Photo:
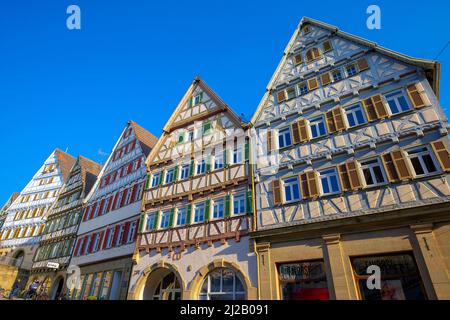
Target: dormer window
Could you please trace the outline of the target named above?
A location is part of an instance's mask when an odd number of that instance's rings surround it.
[[[314,48],[309,49],[306,53],[306,58],[308,62],[310,62],[320,58],[322,56],[321,52],[319,48],[314,47]]]

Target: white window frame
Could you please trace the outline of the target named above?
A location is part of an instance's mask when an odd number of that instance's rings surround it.
[[[180,180],[185,180],[189,178],[190,164],[184,164],[186,165],[182,165],[180,171]],[[184,177],[184,173],[186,174]]]
[[[214,170],[219,170],[224,168],[224,157],[223,153],[214,156]],[[220,164],[219,166],[216,164]],[[222,161],[217,161],[220,160]]]
[[[327,128],[324,116],[323,115],[319,115],[321,116],[318,116],[308,120],[311,137],[313,139],[322,137],[328,134],[327,129]],[[322,124],[323,125],[324,133],[321,134],[319,131],[320,124]],[[317,129],[316,130],[318,133],[317,137],[313,135],[313,127]]]
[[[405,94],[404,90],[400,89],[398,89],[384,94],[384,98],[388,107],[388,109],[391,115],[395,115],[403,113],[412,110],[412,106],[407,96],[407,94]],[[408,109],[406,110],[402,110],[400,106],[400,103],[398,99],[399,97],[403,97],[405,100],[408,107]],[[392,100],[395,104],[399,111],[394,113],[389,102]],[[388,96],[393,95],[390,97]]]
[[[295,177],[291,177],[284,179],[283,180],[283,191],[284,203],[289,203],[296,202],[300,200],[301,200],[301,194],[300,183],[299,178],[294,176]],[[293,190],[294,185],[297,185],[299,197],[297,198],[294,197],[294,188]],[[289,189],[289,193],[291,194],[291,200],[287,200],[286,196],[287,192],[286,189]]]
[[[145,220],[146,224],[146,231],[151,231],[153,230],[153,226],[155,223],[155,219],[159,218],[158,217],[157,212],[153,212],[148,214],[147,215]],[[158,229],[158,224],[156,221],[156,228],[154,229]],[[150,222],[152,223],[149,223]]]
[[[198,175],[206,173],[206,163],[207,163],[206,159],[203,159],[199,160],[196,164],[196,174]],[[201,171],[199,170],[200,168],[202,169]]]
[[[234,148],[233,153],[233,164],[238,164],[243,162],[243,147],[241,146],[237,146],[239,147]]]
[[[331,195],[336,194],[341,192],[341,187],[339,181],[339,177],[336,168],[330,168],[319,171],[319,176],[321,191],[322,195]],[[338,190],[334,191],[332,191],[332,187],[331,178],[333,175],[336,179]],[[325,193],[324,191],[323,184],[323,180],[321,179],[325,179],[327,184],[330,191],[330,192]]]
[[[113,228],[109,228],[109,232],[107,241],[106,246],[107,249],[111,248],[113,244],[113,241],[115,233],[115,227],[111,227]]]
[[[100,237],[100,233],[97,233],[95,238],[92,252],[97,252],[99,248]]]
[[[122,242],[121,242],[123,234],[125,231],[125,227],[122,223],[119,228],[119,232],[116,240],[115,246],[119,246],[122,245]]]
[[[159,227],[161,229],[166,229],[170,227],[170,218],[171,212],[170,210],[166,210],[161,212],[161,217]]]
[[[199,203],[194,205],[194,212],[193,223],[201,223],[205,221],[206,208],[205,203]],[[203,210],[203,214],[201,215],[200,213],[202,208]],[[202,218],[200,221],[200,217],[202,217]]]
[[[240,194],[233,195],[232,199],[233,207],[233,215],[237,216],[240,215],[246,214],[246,197],[245,193],[238,193]],[[243,208],[241,205],[241,203],[243,203]],[[235,204],[238,203],[238,205]]]
[[[213,211],[212,216],[213,214],[213,219],[220,219],[224,218],[225,214],[225,202],[223,198],[221,198],[213,200]],[[221,216],[218,215],[221,211]],[[217,212],[217,216],[216,215]]]
[[[415,178],[418,178],[436,174],[437,173],[441,172],[440,167],[438,164],[433,152],[432,153],[428,146],[419,146],[417,147],[411,148],[407,150],[406,151],[408,155],[408,159],[411,165],[412,171],[414,175]],[[425,155],[429,155],[436,169],[437,170],[433,172],[429,172],[427,168],[423,159],[424,154]],[[416,158],[418,159],[424,173],[422,174],[417,174],[412,161],[412,158]],[[419,149],[423,149],[425,150],[415,153],[411,154],[410,152],[414,151]]]
[[[133,240],[133,236],[135,232],[137,226],[137,222],[136,221],[132,221],[134,222],[131,222],[129,228],[127,236],[126,243],[131,243]]]
[[[290,127],[286,127],[278,130],[278,145],[279,149],[286,148],[292,145],[292,137]],[[290,143],[288,144],[287,140],[287,136],[289,136]],[[283,143],[280,142],[282,141]]]
[[[175,172],[175,168],[173,168],[175,167],[171,168],[166,171],[165,178],[165,184],[169,184],[173,182],[175,177],[174,176]],[[168,178],[170,177],[170,182]]]
[[[159,172],[157,173],[153,173],[152,176],[152,180],[151,187],[154,188],[160,185],[159,184],[160,173]]]
[[[387,178],[382,164],[379,158],[375,158],[367,159],[360,161],[360,167],[364,181],[365,186],[370,187],[372,187],[384,185],[387,183]],[[384,181],[382,182],[376,182],[376,176],[374,172],[374,167],[378,167],[377,166],[379,167]],[[367,184],[367,182],[365,178],[364,171],[366,169],[368,169],[371,177],[374,182],[374,184]],[[371,161],[375,161],[374,163],[366,164],[368,162],[373,162]]]
[[[345,108],[346,120],[349,127],[350,128],[357,127],[361,125],[368,123],[364,108],[363,107],[360,102],[356,104],[352,105]],[[364,121],[363,123],[357,123],[358,121],[357,122],[356,110],[358,109],[361,111]],[[352,126],[348,118],[349,116],[349,114],[351,114],[355,121],[355,125]]]
[[[176,223],[177,226],[182,226],[186,225],[188,221],[187,220],[187,208],[181,208],[177,210],[177,214]],[[184,223],[182,223],[183,221],[184,219]]]

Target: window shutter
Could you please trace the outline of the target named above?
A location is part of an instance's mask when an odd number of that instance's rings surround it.
[[[330,40],[328,40],[324,42],[323,45],[324,52],[328,52],[332,50],[332,45]]]
[[[360,175],[360,171],[358,163],[355,159],[354,161],[348,162],[347,161],[346,166],[350,182],[350,185],[353,190],[359,189],[363,187],[362,180]]]
[[[228,167],[229,163],[228,158],[228,150],[226,149],[223,150],[224,167]]]
[[[368,62],[366,58],[362,58],[358,60],[357,63],[359,71],[363,71],[369,69],[369,67]]]
[[[408,95],[413,104],[414,107],[418,109],[427,106],[431,104],[427,95],[421,83],[419,81],[418,83],[412,84],[407,86],[407,89]]]
[[[159,186],[161,186],[163,184],[164,176],[165,171],[163,169],[160,173],[159,178]]]
[[[312,48],[314,58],[316,59],[320,57],[321,55],[321,50],[320,52],[319,48]]]
[[[174,225],[175,209],[176,208],[171,208],[169,222],[169,227],[171,227],[171,229]]]
[[[391,182],[395,182],[399,180],[399,176],[398,175],[395,167],[394,162],[390,153],[386,153],[386,154],[381,155],[381,157],[386,173],[387,171],[388,180]]]
[[[245,141],[245,145],[244,150],[245,161],[248,161],[249,159],[249,141],[247,141],[249,140]]]
[[[321,74],[320,77],[322,85],[325,86],[331,83],[331,76],[329,72],[328,72]]]
[[[372,98],[368,98],[368,99],[363,100],[363,104],[367,117],[369,121],[373,121],[377,119],[377,114],[375,110],[375,108],[371,99]]]
[[[202,102],[203,102],[203,92],[202,90],[199,94],[200,98],[199,101]]]
[[[277,99],[278,103],[285,101],[287,98],[287,96],[285,90],[282,90],[278,92],[277,95]]]
[[[206,172],[211,172],[211,159],[212,161],[211,155],[208,155],[207,159],[206,160]]]
[[[300,134],[298,124],[299,123],[295,122],[291,124],[291,132],[292,140],[294,144],[298,144],[300,141]]]
[[[160,215],[161,215],[161,211],[157,211],[155,215],[155,218],[153,224],[153,230],[154,230],[158,229],[159,225]]]
[[[124,231],[122,235],[121,243],[123,244],[126,243],[126,239],[127,240],[130,227],[131,222],[129,221],[125,223],[125,226]]]
[[[186,224],[191,224],[192,220],[192,204],[188,204],[190,205],[187,205],[187,211]]]
[[[332,110],[333,114],[334,121],[336,128],[337,131],[341,131],[346,129],[346,125],[344,119],[344,112],[342,108],[341,107],[337,107]]]
[[[175,166],[174,171],[174,177],[173,181],[176,182],[178,179],[179,166],[177,166],[179,165]]]
[[[273,201],[274,205],[279,205],[282,203],[281,196],[281,184],[280,180],[273,180],[272,183]]]
[[[391,156],[393,160],[398,176],[401,180],[406,180],[412,178],[412,174],[407,162],[407,160],[405,154],[403,150],[397,150],[391,152]]]
[[[103,246],[103,242],[107,239],[105,239],[105,230],[104,230],[100,232],[100,236],[98,245],[97,250],[98,251],[102,250]]]
[[[192,105],[192,103],[193,97],[191,96],[188,101],[188,107],[189,109]]]
[[[116,192],[113,203],[112,209],[113,211],[116,207],[117,201],[118,201],[119,193],[121,192]]]
[[[145,228],[146,219],[146,215],[145,213],[141,213],[139,222],[139,226],[138,227],[139,233],[143,233]]]
[[[134,243],[136,241],[137,237],[138,229],[135,227],[132,239]],[[139,219],[135,221],[136,226],[138,223],[139,223]]]
[[[302,57],[300,53],[298,55],[297,53],[294,57],[293,62],[294,60],[294,65],[296,65],[296,66],[302,63]]]
[[[253,214],[254,210],[253,206],[253,194],[251,190],[248,190],[246,196],[246,210],[247,214]]]
[[[87,208],[86,206],[83,217],[83,221],[86,221],[88,218],[88,214],[90,207],[89,205]]]
[[[81,238],[80,237],[77,241],[74,252],[73,253],[74,256],[78,256],[78,253],[81,242]]]
[[[149,189],[150,181],[150,175],[148,172],[146,176],[145,189]]]
[[[87,242],[87,238],[88,240],[89,236],[85,236],[84,239],[83,244],[81,248],[80,255],[83,255],[86,248]]]
[[[189,172],[189,176],[192,177],[194,176],[194,172],[195,166],[194,160],[191,160],[190,168]]]
[[[105,236],[102,246],[102,250],[104,250],[106,248],[110,233],[111,233],[111,228],[107,228],[105,232]]]
[[[128,189],[124,189],[122,192],[122,196],[121,200],[120,207],[123,207],[125,203],[125,201],[127,197]]]
[[[300,119],[298,122],[299,129],[300,135],[300,142],[304,142],[309,140],[310,139],[309,134],[308,127],[307,129],[308,123],[307,119]]]
[[[88,253],[88,254],[92,253],[96,237],[97,233],[93,233],[91,236],[91,240],[89,244]]]
[[[273,135],[271,130],[268,130],[267,133],[267,152],[270,153],[273,151],[273,137],[272,137]]]
[[[106,211],[107,213],[111,211],[114,197],[112,194],[109,198],[108,207],[107,206],[107,211]]]
[[[114,229],[114,234],[112,242],[111,247],[115,247],[117,245],[117,241],[120,229],[120,225],[116,225]]]
[[[318,82],[316,77],[310,79],[309,80],[308,78],[307,83],[309,91],[313,90],[318,88]]]
[[[300,185],[301,194],[303,199],[305,199],[309,198],[310,195],[308,183],[308,178],[307,173],[303,173],[299,175]]]
[[[313,60],[314,59],[312,49],[309,49],[306,53],[306,58],[308,62]]]
[[[385,118],[388,116],[388,112],[386,107],[380,94],[378,94],[371,97],[372,101],[372,105],[373,104],[378,118],[381,119]]]
[[[313,171],[306,172],[308,183],[309,196],[312,198],[318,197],[319,195],[318,181],[317,172]]]
[[[209,199],[205,201],[205,221],[209,222],[211,215],[211,199]]]
[[[100,207],[98,212],[98,216],[102,215],[103,207],[104,209],[105,199],[102,199],[100,203]]]
[[[137,199],[136,198],[137,192],[139,185],[137,182],[132,188],[132,193],[130,199],[130,203],[134,203]]]
[[[327,128],[329,133],[333,133],[336,131],[336,127],[334,118],[333,114],[333,110],[331,110],[327,112],[326,111],[325,116]]]
[[[446,172],[450,171],[450,156],[447,147],[443,141],[435,141],[431,143],[431,145],[433,150],[443,170],[448,171]]]
[[[204,135],[208,134],[211,130],[212,129],[212,125],[211,121],[206,121],[203,125],[203,133]]]
[[[231,213],[231,197],[230,195],[226,195],[225,198],[225,217],[230,217]]]

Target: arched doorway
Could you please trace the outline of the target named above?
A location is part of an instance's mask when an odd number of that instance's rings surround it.
[[[246,291],[244,286],[244,282],[238,272],[231,268],[224,267],[220,267],[214,269],[207,274],[202,283],[198,298],[201,300],[246,300]]]
[[[172,270],[165,268],[158,268],[151,272],[148,277],[143,290],[143,300],[181,300],[182,290],[181,286],[181,282],[178,276]]]
[[[59,278],[55,279],[51,293],[51,297],[50,295],[51,300],[56,300],[61,294],[63,290],[64,284],[64,278],[62,277],[57,277]]]

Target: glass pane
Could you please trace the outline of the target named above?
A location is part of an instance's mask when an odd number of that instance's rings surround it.
[[[418,158],[416,156],[415,158],[411,158],[411,162],[415,171],[416,175],[421,175],[425,173],[422,167]]]
[[[211,272],[210,276],[209,274],[211,286],[210,287],[210,292],[221,292],[221,272],[220,270],[216,270],[216,271]]]
[[[423,156],[423,160],[428,171],[430,173],[437,171],[437,170],[432,160],[431,156],[427,154]]]
[[[372,178],[372,176],[369,169],[364,169],[363,171],[366,183],[368,185],[374,184],[374,182]]]
[[[222,292],[233,292],[233,285],[234,277],[234,273],[232,270],[228,269],[223,269],[223,281]]]

